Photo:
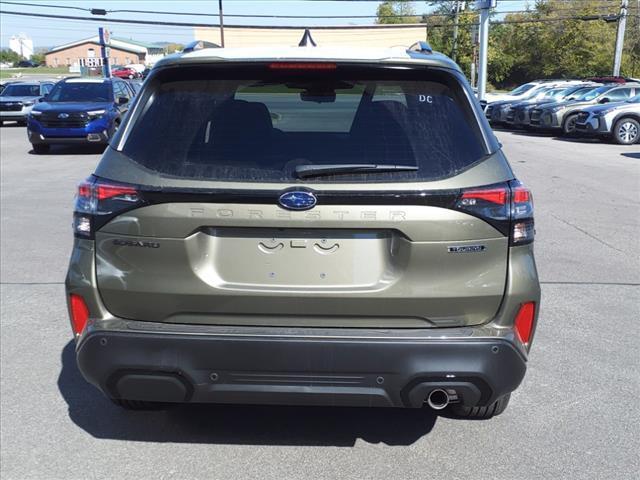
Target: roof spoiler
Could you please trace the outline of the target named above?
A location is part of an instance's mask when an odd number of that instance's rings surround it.
[[[429,43],[425,41],[419,41],[411,45],[407,50],[407,52],[413,52],[425,54],[429,54],[433,53],[433,50]]]

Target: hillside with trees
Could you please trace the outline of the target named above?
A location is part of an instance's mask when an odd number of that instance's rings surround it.
[[[499,18],[494,12],[490,30],[488,80],[493,86],[504,87],[525,82],[537,78],[557,78],[582,77],[611,74],[620,0],[537,0],[529,10],[519,13],[509,13]],[[414,3],[403,1],[385,1],[378,9],[378,23],[391,23],[389,15],[414,15],[428,25],[427,39],[435,50],[451,55],[453,51],[454,9],[455,1],[431,2],[436,7],[434,11],[420,16],[415,10]],[[479,16],[473,9],[474,1],[462,0],[458,21],[456,60],[469,77],[474,55],[473,32]],[[636,5],[630,2],[622,61],[621,75],[640,78],[640,13]],[[403,23],[411,23],[414,17],[403,17]],[[606,19],[596,18],[607,14],[614,14]],[[567,19],[567,17],[581,17],[578,19]]]

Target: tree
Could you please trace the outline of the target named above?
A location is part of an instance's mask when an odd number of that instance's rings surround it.
[[[44,65],[46,62],[45,54],[43,53],[33,53],[35,54],[31,55],[30,60],[38,64],[39,65]]]
[[[9,63],[13,65],[14,64],[22,60],[22,59],[19,54],[11,50],[7,49],[2,49],[4,50],[0,50],[0,63]]]
[[[422,16],[422,22],[427,24],[427,39],[434,50],[453,56],[453,37],[455,18],[455,0],[434,3],[437,7],[433,16],[427,14]],[[458,30],[456,54],[456,60],[467,76],[471,75],[470,70],[473,59],[473,47],[472,30],[473,24],[477,22],[477,15],[472,14],[471,8],[472,2],[464,0],[459,0],[460,13],[458,17]]]
[[[184,45],[177,43],[170,43],[165,46],[165,52],[168,54],[174,53],[180,51],[184,50]]]
[[[617,13],[620,0],[538,0],[533,9],[527,12],[507,15],[504,20],[524,23],[496,24],[491,26],[488,55],[489,61],[488,72],[489,82],[501,86],[509,86],[539,78],[579,78],[611,74],[616,32],[616,22],[592,18],[607,13]],[[637,19],[628,18],[623,55],[623,74],[630,76],[640,76],[640,36]],[[567,17],[583,17],[564,20]]]
[[[411,2],[407,0],[397,0],[395,1],[385,1],[378,6],[376,13],[377,17],[376,23],[381,24],[391,24],[414,23],[418,23],[419,18],[416,14],[413,6]]]

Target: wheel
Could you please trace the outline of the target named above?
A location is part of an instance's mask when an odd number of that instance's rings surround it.
[[[563,133],[566,135],[571,135],[575,133],[575,126],[578,116],[577,114],[574,114],[570,115],[564,120],[562,130],[563,128]]]
[[[624,145],[631,145],[638,141],[640,137],[640,122],[632,118],[622,118],[615,123],[613,130],[613,138],[616,143]]]
[[[36,154],[44,154],[49,152],[50,148],[51,147],[47,144],[32,144],[33,150]]]
[[[510,398],[510,394],[506,394],[487,407],[469,407],[461,405],[452,404],[452,410],[455,415],[460,417],[478,419],[489,419],[495,416],[499,415],[505,411],[509,403]]]
[[[156,402],[134,400],[120,399],[111,398],[111,401],[116,405],[126,410],[140,411],[149,410],[162,410],[167,408],[167,404]]]
[[[19,121],[16,123],[20,126],[26,126],[27,124],[27,122],[25,121]]]
[[[135,78],[136,77],[132,74],[131,73],[128,77],[130,80]]]

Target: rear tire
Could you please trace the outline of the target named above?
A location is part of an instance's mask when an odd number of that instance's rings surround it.
[[[640,122],[632,118],[626,117],[628,118],[622,118],[615,123],[613,130],[613,138],[616,143],[623,145],[631,145],[637,142],[640,138]]]
[[[573,114],[569,116],[564,120],[562,128],[564,136],[570,136],[575,134],[576,130],[575,126],[578,116],[577,114]]]
[[[489,419],[495,416],[499,415],[505,411],[509,403],[510,398],[510,394],[506,394],[487,407],[469,407],[461,405],[452,404],[452,412],[457,416],[462,418],[479,419]]]
[[[45,154],[49,152],[50,148],[51,147],[47,144],[32,144],[33,151],[37,154]]]
[[[167,408],[167,404],[156,402],[143,401],[135,400],[121,399],[111,398],[111,401],[116,405],[126,410],[138,411],[153,410],[163,410]]]

